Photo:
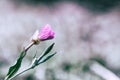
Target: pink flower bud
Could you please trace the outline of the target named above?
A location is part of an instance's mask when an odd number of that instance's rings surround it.
[[[48,24],[46,25],[42,28],[40,33],[39,33],[38,37],[40,40],[41,41],[49,40],[54,38],[54,34],[55,34],[51,28],[52,27]]]
[[[48,24],[46,25],[42,28],[40,32],[37,30],[33,35],[31,41],[35,43],[33,44],[39,44],[41,40],[42,41],[49,40],[54,38],[54,34],[55,34],[52,30],[50,25]]]

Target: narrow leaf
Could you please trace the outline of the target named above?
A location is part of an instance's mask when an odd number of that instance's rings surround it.
[[[51,58],[56,54],[56,52],[54,53],[49,55],[42,60],[41,58],[41,61],[38,63],[40,64],[45,62]]]
[[[34,68],[38,63],[38,61],[36,57],[34,58],[33,59],[31,64],[31,68]]]
[[[51,51],[55,43],[52,43],[44,52],[42,55],[42,56],[39,57],[38,61],[39,61],[46,55]]]
[[[22,60],[24,57],[26,53],[25,51],[22,51],[18,59],[17,60],[17,61],[14,65],[10,67],[6,77],[9,79],[10,78],[18,71],[21,66]]]

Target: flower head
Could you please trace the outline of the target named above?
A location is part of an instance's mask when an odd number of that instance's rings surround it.
[[[54,38],[54,34],[55,34],[51,28],[52,27],[48,24],[44,26],[38,36],[38,37],[40,40],[41,41],[49,40]]]
[[[52,27],[48,24],[46,25],[42,28],[40,32],[38,30],[34,33],[32,37],[32,42],[33,40],[34,44],[38,44],[41,40],[42,41],[53,39],[55,34],[51,28]]]

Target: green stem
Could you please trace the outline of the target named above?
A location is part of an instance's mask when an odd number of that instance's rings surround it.
[[[31,42],[28,46],[24,48],[24,52],[23,50],[21,54],[20,55],[20,56],[18,60],[20,59],[21,60],[24,58],[26,54],[26,53],[30,47],[31,48],[35,43],[36,42]],[[10,80],[16,77],[17,76],[18,76],[23,73],[33,68],[31,68],[31,67],[17,74],[10,78],[9,77],[5,77],[5,79],[3,80]],[[16,66],[18,62],[17,63],[12,67]],[[20,69],[18,67],[18,69],[15,73]],[[21,62],[22,62],[23,61],[21,61]]]
[[[12,78],[11,78],[7,80],[11,80],[16,77],[29,70],[33,68],[30,68],[32,67],[28,68],[21,72],[13,76]]]

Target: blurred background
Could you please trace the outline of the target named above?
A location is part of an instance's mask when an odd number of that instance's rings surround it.
[[[16,80],[103,80],[105,79],[96,73],[91,69],[91,65],[94,61],[98,63],[102,66],[111,71],[120,78],[120,21],[120,0],[0,0],[0,37],[1,35],[0,42],[0,79],[3,79],[4,77],[7,73],[8,68],[14,63],[18,56],[20,52],[30,41],[30,39],[33,33],[38,29],[47,24],[50,24],[55,32],[55,37],[54,39],[49,41],[43,42],[40,45],[34,46],[29,50],[27,55],[23,62],[21,70],[22,70],[29,66],[34,55],[37,52],[38,57],[44,49],[52,43],[55,42],[54,52],[55,51],[57,51],[57,54],[51,59],[45,63],[30,71],[23,74],[15,79]],[[103,75],[107,75],[104,71]],[[114,80],[116,79],[111,79]]]

